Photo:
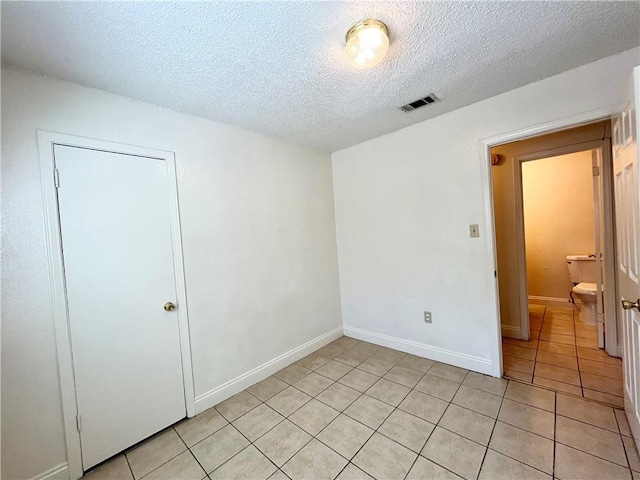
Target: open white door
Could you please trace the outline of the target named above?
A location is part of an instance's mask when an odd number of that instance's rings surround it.
[[[602,252],[604,244],[604,213],[603,204],[604,192],[603,188],[602,163],[601,153],[599,149],[593,149],[592,154],[593,186],[594,202],[594,209],[596,240],[595,245],[596,281],[597,291],[596,300],[598,347],[604,349],[604,321],[603,272],[603,263]]]
[[[626,414],[632,430],[636,445],[640,444],[640,291],[639,269],[640,259],[640,177],[637,142],[639,137],[637,115],[640,110],[640,67],[635,67],[629,88],[625,96],[623,111],[614,121],[613,131],[614,185],[616,206],[617,249],[620,317],[622,326],[624,390],[624,401]]]

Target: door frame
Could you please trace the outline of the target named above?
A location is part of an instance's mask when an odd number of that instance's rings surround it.
[[[600,246],[600,251],[606,259],[602,277],[603,283],[607,285],[608,293],[603,296],[603,312],[610,318],[614,318],[615,322],[605,322],[605,330],[607,338],[606,351],[611,352],[616,356],[620,355],[618,340],[618,324],[617,311],[611,307],[615,307],[617,296],[615,269],[616,262],[615,241],[615,234],[612,227],[614,213],[612,197],[612,166],[611,147],[608,139],[603,139],[584,142],[542,150],[534,150],[514,157],[514,175],[515,197],[516,229],[515,241],[518,246],[517,252],[518,258],[517,264],[519,273],[518,284],[521,314],[521,321],[522,337],[529,336],[528,297],[526,251],[524,220],[524,207],[522,165],[526,162],[586,151],[599,150],[601,157],[601,169],[599,173],[603,180],[603,194],[602,205],[598,206],[604,211],[605,225],[601,225],[600,229],[604,231],[604,244]],[[594,202],[600,202],[595,191],[594,190]],[[601,234],[598,230],[596,237]]]
[[[502,339],[497,270],[497,253],[495,233],[495,217],[493,201],[493,185],[491,171],[491,149],[499,145],[576,127],[597,121],[603,121],[611,118],[617,112],[616,106],[612,105],[604,108],[579,113],[574,115],[508,132],[498,134],[479,140],[479,153],[482,200],[484,216],[484,225],[487,238],[485,244],[485,266],[487,277],[492,279],[488,282],[489,294],[493,297],[494,339],[492,358],[492,371],[494,377],[502,377],[503,371]]]
[[[68,315],[56,182],[54,156],[54,145],[61,145],[157,159],[165,162],[168,176],[168,186],[167,197],[169,204],[177,303],[181,307],[177,309],[186,412],[188,417],[195,416],[195,395],[189,331],[188,310],[187,306],[180,223],[175,156],[173,152],[117,143],[53,132],[37,130],[38,139],[41,185],[44,209],[44,221],[57,351],[58,369],[60,383],[68,466],[70,478],[75,479],[80,478],[83,474],[80,437],[76,421],[78,413],[70,329]]]

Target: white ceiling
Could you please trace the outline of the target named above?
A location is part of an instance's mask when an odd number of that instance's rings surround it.
[[[468,2],[444,1],[344,2],[265,1],[259,2],[165,3],[131,2],[1,2],[2,63],[14,66],[274,136],[290,142],[327,151],[340,149],[572,68],[640,45],[640,2]],[[384,62],[370,70],[355,69],[344,58],[344,34],[353,23],[370,16],[388,24],[392,46]],[[409,113],[400,112],[397,107],[433,91],[443,102]]]

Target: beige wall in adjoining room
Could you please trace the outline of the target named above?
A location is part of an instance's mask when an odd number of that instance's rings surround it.
[[[568,300],[572,286],[566,262],[566,255],[594,253],[595,249],[595,231],[592,162],[592,150],[526,162],[522,166],[524,223],[525,231],[527,275],[529,296]]]

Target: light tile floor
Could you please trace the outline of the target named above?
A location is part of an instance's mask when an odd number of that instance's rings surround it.
[[[602,404],[512,380],[497,379],[349,338],[344,336],[263,381],[191,419],[179,423],[89,472],[85,478],[150,479],[332,479],[446,479],[555,478],[632,479],[632,471],[640,472],[640,462],[623,411]]]
[[[530,341],[524,341],[503,337],[503,352],[505,376],[560,391],[608,403],[614,406],[623,408],[622,363],[619,358],[610,357],[605,351],[598,348],[596,326],[583,324],[579,319],[579,312],[565,308],[555,308],[536,305],[530,305]]]

